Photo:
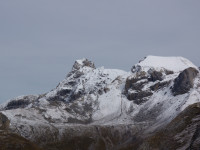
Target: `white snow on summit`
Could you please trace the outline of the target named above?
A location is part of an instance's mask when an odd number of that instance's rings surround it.
[[[189,67],[197,68],[192,62],[185,58],[181,57],[170,57],[154,56],[150,56],[152,55],[148,56],[143,60],[141,61],[137,64],[134,66],[141,66],[143,70],[147,71],[148,70],[151,68],[153,68],[157,70],[165,69],[170,70],[175,72],[179,72]]]

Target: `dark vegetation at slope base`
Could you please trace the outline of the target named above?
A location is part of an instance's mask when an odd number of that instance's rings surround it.
[[[5,131],[0,130],[0,150],[42,150],[37,146],[35,145],[37,144],[34,144],[26,139],[16,134]]]
[[[0,150],[41,150],[40,148],[31,142],[24,138],[16,134],[9,131],[9,126],[10,122],[6,116],[4,114],[0,113]]]
[[[181,148],[187,150],[200,150],[200,102],[192,105],[187,108],[167,125],[162,129],[151,134],[147,135],[140,131],[136,130],[136,128],[130,128],[131,131],[135,129],[135,133],[128,132],[120,133],[116,131],[111,128],[99,128],[98,133],[94,132],[86,133],[82,135],[70,138],[66,137],[63,141],[47,144],[44,148],[50,150],[56,149],[63,150],[77,150],[75,149],[86,150],[92,149],[95,150],[107,150],[105,149],[112,150],[175,150]]]

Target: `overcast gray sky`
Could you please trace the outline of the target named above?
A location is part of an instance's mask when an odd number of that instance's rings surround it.
[[[182,56],[189,59],[198,66],[200,66],[200,0],[97,0],[16,0],[1,0],[0,3],[0,91],[0,102],[21,95],[43,93],[53,89],[66,75],[70,70],[75,60],[84,57],[94,61],[97,67],[104,66],[107,68],[116,68],[129,71],[132,65],[142,58],[147,55],[178,56]]]

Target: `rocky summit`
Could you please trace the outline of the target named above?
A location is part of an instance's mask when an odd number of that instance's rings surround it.
[[[65,79],[58,84],[57,87],[49,92],[39,95],[30,95],[14,98],[0,105],[0,140],[2,136],[4,140],[0,150],[9,149],[10,144],[12,149],[26,149],[61,150],[158,150],[166,150],[183,149],[194,150],[200,148],[200,121],[199,117],[200,113],[200,79],[199,68],[183,57],[171,57],[147,56],[132,67],[129,72],[116,69],[106,69],[103,67],[96,68],[93,62],[87,59],[76,60],[70,72],[66,75]],[[12,145],[14,140],[14,147]]]

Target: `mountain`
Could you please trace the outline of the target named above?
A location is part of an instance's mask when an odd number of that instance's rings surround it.
[[[182,57],[171,57],[147,56],[132,67],[130,72],[114,69],[105,69],[104,67],[96,68],[94,63],[86,59],[77,60],[64,80],[60,82],[56,88],[49,92],[41,95],[35,95],[21,96],[8,101],[0,106],[1,113],[8,118],[7,124],[0,117],[0,125],[13,134],[17,134],[23,137],[44,149],[57,149],[61,150],[86,149],[110,149],[173,149],[171,148],[164,148],[158,145],[154,147],[155,143],[151,142],[156,138],[162,145],[165,141],[162,136],[173,138],[177,137],[179,133],[176,129],[174,123],[181,128],[180,132],[185,130],[189,124],[195,127],[191,130],[191,135],[199,133],[193,132],[198,121],[194,123],[191,121],[183,127],[180,124],[184,121],[180,116],[188,115],[192,113],[191,108],[194,104],[200,102],[200,80],[199,69],[188,60]],[[178,143],[176,149],[187,146],[189,137],[181,147]],[[159,133],[164,131],[169,128],[170,129],[164,134]],[[194,119],[198,118],[195,113],[192,117]],[[196,139],[196,145],[200,144]],[[171,135],[172,130],[175,135]]]

